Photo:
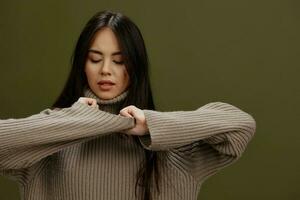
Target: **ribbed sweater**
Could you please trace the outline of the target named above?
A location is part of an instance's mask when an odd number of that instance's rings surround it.
[[[170,111],[166,112],[143,109],[149,130],[145,136],[133,136],[139,138],[135,141],[132,136],[125,136],[122,130],[134,127],[134,119],[117,115],[120,111],[116,109],[127,95],[127,91],[111,100],[100,100],[88,87],[84,92],[84,96],[97,99],[98,107],[92,107],[77,101],[67,108],[57,109],[48,108],[36,114],[24,118],[0,120],[0,174],[17,181],[22,199],[27,200],[129,200],[142,199],[140,193],[136,199],[135,194],[135,188],[136,174],[144,157],[144,148],[157,152],[161,176],[160,185],[160,193],[152,189],[153,199],[158,200],[196,200],[202,184],[209,177],[238,160],[242,155],[256,130],[256,122],[252,116],[239,108],[228,103],[220,102],[211,102],[191,111]]]

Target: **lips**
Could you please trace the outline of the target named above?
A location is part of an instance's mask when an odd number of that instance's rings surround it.
[[[110,91],[113,87],[113,86],[116,84],[109,80],[102,80],[98,82],[98,83],[100,90],[105,91]]]
[[[115,83],[109,80],[102,80],[98,82],[98,85],[105,85],[103,84],[111,85],[115,85]]]

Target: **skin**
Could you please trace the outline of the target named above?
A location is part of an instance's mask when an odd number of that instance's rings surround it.
[[[106,27],[96,33],[91,45],[85,65],[85,71],[87,78],[89,86],[94,93],[101,99],[111,99],[119,95],[127,89],[130,83],[129,76],[127,72],[126,68],[123,62],[122,57],[117,39],[111,29]],[[150,133],[147,125],[145,116],[143,110],[140,109],[132,105],[131,105],[124,108],[120,111],[119,115],[127,117],[135,118],[135,126],[130,129],[124,130],[123,133],[130,135],[136,135],[140,136]],[[115,83],[115,84],[110,90],[106,91],[101,89],[98,84],[99,80],[109,80]],[[81,97],[77,100],[82,103],[93,107],[98,108],[96,100],[92,98]]]
[[[90,48],[87,58],[85,66],[85,71],[88,81],[88,83],[92,91],[101,99],[111,99],[117,96],[127,89],[129,85],[129,76],[123,61],[122,55],[119,49],[118,41],[113,32],[110,28],[105,27],[105,28],[98,31],[95,35]],[[115,84],[110,90],[106,91],[101,89],[97,83],[101,80],[109,80],[115,83]]]

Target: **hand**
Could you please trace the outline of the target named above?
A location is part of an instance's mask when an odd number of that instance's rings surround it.
[[[140,136],[145,135],[149,130],[146,121],[144,113],[142,110],[132,105],[126,107],[121,110],[119,115],[127,117],[130,117],[135,119],[135,125],[133,128],[124,130],[123,132],[126,134],[131,135],[135,135]]]
[[[89,105],[93,107],[98,107],[98,105],[96,99],[93,98],[81,97],[76,101],[78,102]]]

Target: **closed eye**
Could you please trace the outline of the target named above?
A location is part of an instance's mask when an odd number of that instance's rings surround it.
[[[117,64],[120,64],[121,65],[125,63],[122,61],[117,62],[119,61],[113,61]]]
[[[93,63],[97,63],[101,61],[102,60],[95,60],[91,59],[92,64]]]
[[[124,61],[112,61],[115,63],[119,65],[125,64],[124,63]],[[98,60],[96,60],[90,59],[92,63],[97,63],[101,61],[102,61],[102,59]]]

